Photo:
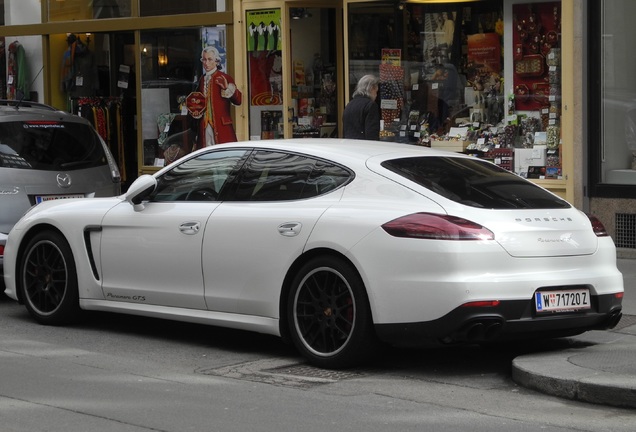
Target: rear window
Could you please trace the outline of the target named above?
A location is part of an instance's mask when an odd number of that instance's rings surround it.
[[[568,203],[534,184],[510,172],[495,165],[473,158],[433,157],[414,157],[384,161],[382,166],[436,193],[456,202],[473,207],[495,209],[558,209],[571,207]]]
[[[44,170],[62,170],[69,171],[94,167],[108,164],[98,135],[86,124],[58,121],[39,121],[5,122],[0,122],[0,166],[5,167]]]

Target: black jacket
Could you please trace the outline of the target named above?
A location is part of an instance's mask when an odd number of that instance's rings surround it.
[[[344,137],[354,139],[379,140],[380,124],[380,110],[378,104],[366,96],[356,96],[347,104],[343,115]]]

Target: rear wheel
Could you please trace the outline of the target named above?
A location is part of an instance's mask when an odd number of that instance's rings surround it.
[[[56,325],[67,323],[76,319],[80,313],[76,269],[71,250],[67,242],[61,234],[51,231],[47,231],[38,234],[29,242],[21,259],[18,274],[20,280],[24,303],[30,314],[39,322],[43,324]]]
[[[326,256],[313,259],[303,266],[294,279],[288,300],[288,319],[292,340],[299,351],[314,365],[326,368],[343,368],[352,366],[362,361],[374,349],[376,341],[368,299],[364,285],[356,270],[349,264],[342,260],[331,256]]]

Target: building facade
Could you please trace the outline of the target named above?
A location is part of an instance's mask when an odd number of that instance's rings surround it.
[[[185,2],[146,0],[3,0],[2,4],[0,97],[41,101],[89,118],[108,143],[121,166],[124,187],[142,173],[151,172],[202,145],[230,140],[261,140],[274,138],[342,136],[341,114],[358,80],[367,73],[379,76],[383,140],[462,151],[488,159],[535,182],[572,202],[577,207],[601,217],[624,257],[636,252],[636,109],[636,86],[630,78],[636,66],[627,46],[636,36],[628,20],[635,6],[629,0],[484,0],[480,1],[350,0],[287,1],[283,0],[196,0]],[[204,102],[209,88],[205,76],[215,70],[212,88],[219,86],[219,95]]]

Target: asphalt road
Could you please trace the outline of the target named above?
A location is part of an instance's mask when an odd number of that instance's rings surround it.
[[[324,371],[307,366],[292,348],[273,337],[197,325],[102,313],[91,313],[83,323],[72,327],[45,327],[33,322],[23,307],[0,295],[0,428],[1,432],[146,431],[372,431],[476,431],[493,432],[526,431],[634,431],[636,412],[557,399],[520,387],[510,380],[511,359],[520,353],[559,349],[579,343],[566,339],[537,344],[483,348],[475,346],[438,349],[403,350],[389,349],[379,354],[367,367],[343,372]]]

